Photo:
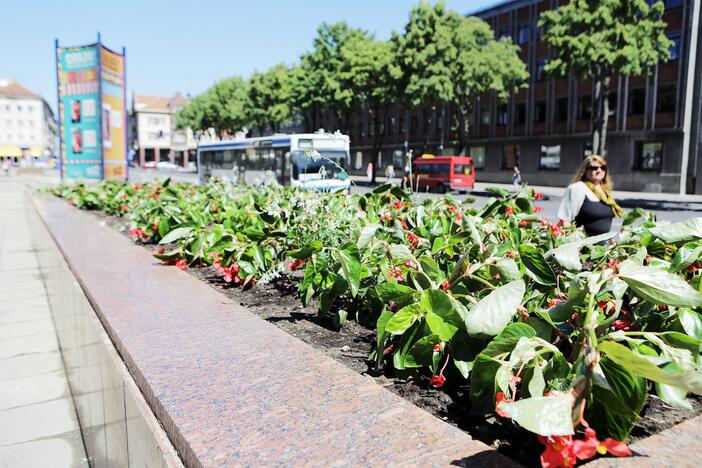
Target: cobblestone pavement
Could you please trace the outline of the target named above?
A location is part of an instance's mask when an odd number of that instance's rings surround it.
[[[31,236],[29,224],[26,213],[31,208],[24,192],[24,186],[14,177],[0,177],[0,467],[69,467],[88,466],[80,429],[57,339],[54,325]]]

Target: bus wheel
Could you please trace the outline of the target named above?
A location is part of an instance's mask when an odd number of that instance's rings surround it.
[[[437,192],[441,194],[443,194],[447,193],[447,188],[443,183],[439,183],[436,187]]]

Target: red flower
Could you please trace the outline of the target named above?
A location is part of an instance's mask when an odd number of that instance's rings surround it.
[[[514,400],[512,399],[506,398],[503,392],[499,392],[495,395],[496,399],[496,403],[495,410],[497,414],[501,416],[506,418],[510,418],[510,416],[499,407],[499,404],[503,402],[511,402]]]
[[[544,208],[539,206],[534,206],[533,209],[534,212],[536,213],[544,211]]]
[[[450,286],[450,284],[447,279],[446,281],[443,282],[441,286],[441,289],[445,291],[449,290]]]
[[[154,193],[153,198],[155,199],[159,199],[160,195],[158,193]]]
[[[408,268],[415,269],[417,268],[416,264],[411,260],[404,263],[404,266]]]
[[[151,230],[154,232],[156,232],[158,229],[158,225],[154,224],[151,226]]]
[[[393,278],[393,277],[398,281],[403,281],[405,278],[404,273],[400,268],[396,267],[392,267],[387,273],[389,278]]]
[[[75,206],[76,206],[76,204],[75,200],[71,199],[69,199],[68,202],[70,205]]]
[[[628,331],[632,329],[632,325],[630,321],[619,319],[621,320],[618,320],[614,321],[613,326],[616,330],[619,330]]]
[[[524,220],[520,220],[519,222],[518,220],[518,226],[521,227],[527,227],[529,225],[528,221]]]
[[[165,248],[164,250],[163,246],[152,251],[152,254],[158,255],[159,254],[163,254],[165,252]]]
[[[128,235],[132,237],[136,237],[144,239],[145,238],[149,236],[141,229],[137,228],[132,228],[128,230]]]
[[[510,217],[514,215],[512,208],[508,207],[507,209],[506,207],[505,214],[509,217]]]
[[[550,436],[548,437],[538,436],[539,441],[547,447],[541,455],[541,463],[543,468],[570,467],[575,465],[577,461],[574,444],[572,436]]]
[[[134,190],[140,190],[142,186],[142,184],[141,183],[137,183],[134,188],[136,189]]]
[[[538,192],[534,192],[534,200],[542,200],[543,198],[543,194]]]
[[[126,211],[124,212],[128,211],[128,206],[126,205],[121,205],[120,209],[123,211]]]
[[[397,210],[399,210],[403,208],[403,204],[399,201],[395,201],[394,204],[394,208]]]
[[[440,343],[438,343],[434,346],[433,351],[434,352],[441,352],[442,348]]]
[[[451,213],[457,213],[457,209],[456,207],[452,205],[448,205],[447,210]]]
[[[299,259],[295,259],[294,261],[289,263],[288,268],[292,271],[296,271],[298,268],[306,263],[305,260]]]
[[[180,269],[183,270],[185,270],[189,268],[189,267],[186,261],[182,259],[178,259],[175,263],[175,266]]]
[[[552,298],[548,305],[548,308],[552,308],[553,307],[559,303],[563,301],[563,299],[559,298]]]
[[[233,283],[236,285],[240,284],[242,280],[238,275],[239,269],[238,264],[234,263],[229,267],[220,268],[220,273],[222,273],[224,281],[227,283]]]
[[[414,234],[410,232],[410,233],[407,234],[407,241],[412,245],[413,249],[416,249],[418,245],[419,241],[419,237]]]
[[[394,346],[395,345],[391,344],[386,348],[385,348],[383,352],[383,356],[386,356],[392,353]]]
[[[380,220],[388,223],[392,222],[393,218],[386,213],[384,213],[380,216]]]
[[[433,375],[430,381],[430,385],[431,385],[436,388],[440,388],[441,387],[445,384],[446,378],[442,375]]]
[[[598,454],[604,455],[608,453],[616,457],[631,456],[632,454],[630,450],[625,443],[611,438],[607,438],[601,442],[596,436],[596,431],[589,427],[585,430],[585,439],[574,441],[574,450],[576,457],[582,460],[586,460],[591,458]]]

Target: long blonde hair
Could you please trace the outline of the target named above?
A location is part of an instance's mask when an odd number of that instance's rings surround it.
[[[587,181],[586,172],[589,165],[593,163],[598,163],[607,169],[607,162],[602,156],[594,154],[586,157],[583,161],[571,183],[575,183],[581,181]],[[605,171],[605,176],[600,185],[603,187],[606,193],[611,193],[612,189],[612,183],[608,170]]]

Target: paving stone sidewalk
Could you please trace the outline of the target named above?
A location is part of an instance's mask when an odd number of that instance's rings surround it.
[[[27,211],[32,209],[25,195],[23,184],[13,177],[1,177],[0,182],[0,467],[79,467],[88,465],[76,412],[71,395],[51,313],[32,240]]]

